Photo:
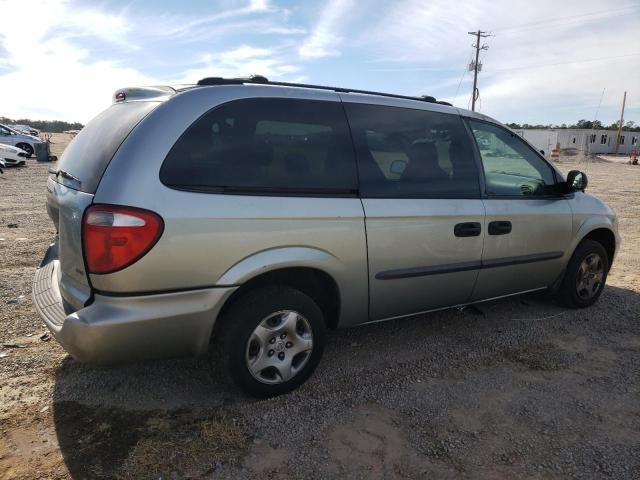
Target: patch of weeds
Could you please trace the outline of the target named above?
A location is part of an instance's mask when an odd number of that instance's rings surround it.
[[[175,419],[155,418],[161,422],[146,430],[123,463],[117,478],[128,479],[158,478],[173,474],[181,478],[193,478],[202,476],[214,470],[219,464],[235,464],[242,458],[248,445],[248,439],[242,430],[236,423],[210,418]]]

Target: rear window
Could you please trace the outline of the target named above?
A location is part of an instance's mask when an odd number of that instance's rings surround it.
[[[77,181],[59,175],[56,180],[73,189],[79,190],[90,193],[95,193],[99,182],[109,162],[121,144],[136,125],[160,103],[156,102],[129,102],[113,105],[90,121],[78,134],[69,145],[60,159],[58,169],[63,170],[79,180]]]
[[[181,189],[219,193],[294,194],[312,194],[327,195],[354,194],[357,190],[357,178],[354,154],[344,113],[340,103],[308,100],[259,98],[233,101],[213,109],[199,119],[183,134],[170,151],[161,169],[160,178],[165,185]]]

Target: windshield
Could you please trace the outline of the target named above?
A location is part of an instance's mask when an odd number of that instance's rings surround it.
[[[0,133],[4,135],[13,135],[17,134],[17,132],[10,128],[3,125],[0,125]]]

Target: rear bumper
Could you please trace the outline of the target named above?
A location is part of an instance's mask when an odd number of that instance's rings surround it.
[[[37,270],[33,284],[33,297],[38,313],[58,342],[75,358],[81,361],[109,364],[142,359],[203,354],[207,351],[216,317],[225,301],[236,287],[202,289],[180,292],[130,296],[113,296],[96,294],[91,304],[75,312],[66,312],[58,286],[58,259],[51,259]]]

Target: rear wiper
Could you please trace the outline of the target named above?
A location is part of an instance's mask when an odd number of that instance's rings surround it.
[[[81,183],[82,183],[80,179],[64,170],[60,169],[58,170],[50,169],[49,172],[50,173],[55,175],[56,179],[60,176],[74,181],[81,185]]]

